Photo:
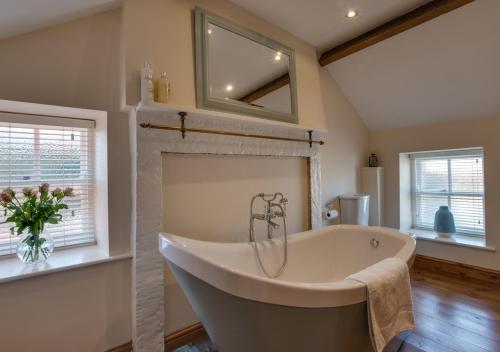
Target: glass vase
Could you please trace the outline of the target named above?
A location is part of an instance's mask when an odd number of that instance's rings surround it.
[[[53,251],[54,247],[54,242],[52,238],[48,232],[45,230],[38,234],[25,233],[21,235],[21,237],[17,247],[16,253],[22,262],[31,265],[38,265],[44,263],[49,257]]]

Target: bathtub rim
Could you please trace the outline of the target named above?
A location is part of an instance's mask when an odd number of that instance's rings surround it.
[[[239,242],[231,243],[196,240],[168,233],[159,233],[159,240],[160,251],[167,262],[171,262],[203,281],[227,293],[243,298],[261,302],[294,307],[318,308],[342,306],[354,304],[366,301],[366,286],[353,280],[342,280],[319,283],[311,283],[277,280],[249,273],[229,267],[209,258],[201,257],[192,251],[190,246],[225,246],[229,251],[230,248],[252,250],[250,242]],[[357,230],[385,236],[396,237],[405,243],[399,252],[394,256],[406,262],[409,267],[412,263],[415,255],[416,242],[414,237],[394,229],[354,225],[333,225],[326,227],[306,231],[292,235],[288,241],[293,242],[303,241],[312,236],[323,236],[337,230]]]

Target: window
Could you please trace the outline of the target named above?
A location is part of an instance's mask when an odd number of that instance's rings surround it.
[[[47,224],[46,228],[53,237],[56,247],[60,247],[80,244],[95,243],[94,213],[94,121],[77,119],[53,118],[41,117],[37,121],[44,124],[0,122],[0,189],[11,187],[18,193],[23,187],[30,187],[37,188],[43,182],[49,183],[51,187],[74,187],[75,197],[64,199],[70,209],[62,211],[63,221],[56,225]],[[0,224],[0,255],[15,253],[18,238],[10,233],[11,224]],[[5,222],[5,214],[2,210],[0,217],[0,223]],[[26,119],[31,122],[36,121],[34,117]]]
[[[459,233],[480,236],[485,236],[484,196],[483,155],[482,147],[473,149],[425,153],[415,153],[410,155],[412,162],[412,202],[413,228],[433,229],[435,213],[441,205],[447,205],[453,213],[457,232]]]

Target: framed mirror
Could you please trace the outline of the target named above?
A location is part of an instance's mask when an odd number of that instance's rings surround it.
[[[286,122],[294,123],[298,122],[295,64],[294,51],[283,45],[256,32],[241,27],[201,8],[197,7],[195,11],[196,80],[197,107],[207,109],[238,113]]]

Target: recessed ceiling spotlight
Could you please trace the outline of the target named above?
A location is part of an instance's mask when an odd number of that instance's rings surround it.
[[[346,17],[349,18],[353,18],[357,16],[358,14],[356,10],[350,10],[346,13]]]
[[[233,86],[230,84],[228,84],[225,89],[226,89],[227,92],[229,92],[233,90]]]
[[[274,59],[276,61],[280,61],[281,59],[281,53],[280,53],[276,54],[276,55]]]
[[[207,34],[212,34],[212,30],[210,29],[209,28],[207,32],[209,33]]]

